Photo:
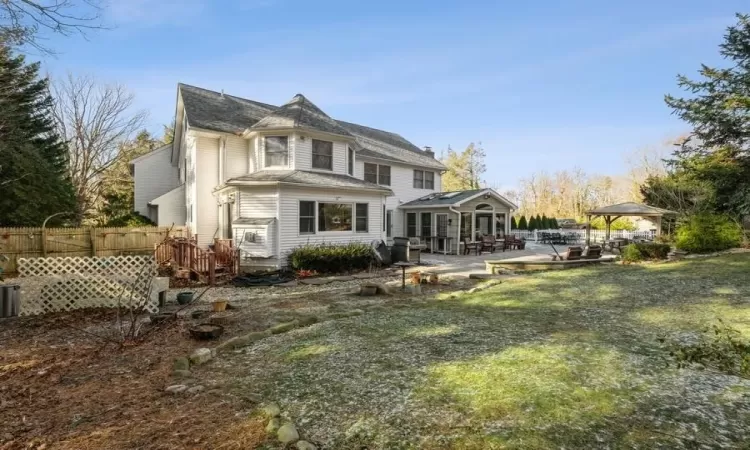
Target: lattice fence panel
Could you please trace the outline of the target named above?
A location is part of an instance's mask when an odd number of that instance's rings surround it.
[[[150,283],[156,274],[156,266],[152,255],[132,255],[127,256],[93,257],[33,258],[22,258],[18,260],[21,290],[21,315],[31,315],[93,307],[120,307],[144,308],[151,312],[158,312],[158,303],[150,294]]]

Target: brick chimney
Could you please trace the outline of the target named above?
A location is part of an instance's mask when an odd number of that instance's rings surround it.
[[[431,146],[424,146],[423,148],[426,155],[432,158],[436,157],[435,156],[435,154]]]

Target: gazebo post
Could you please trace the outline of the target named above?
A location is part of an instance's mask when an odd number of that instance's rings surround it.
[[[591,215],[587,215],[586,237],[586,244],[587,246],[590,245],[591,224]]]
[[[610,239],[611,229],[611,222],[612,224],[611,216],[607,215],[608,216],[604,216],[605,224],[605,241],[609,240]]]

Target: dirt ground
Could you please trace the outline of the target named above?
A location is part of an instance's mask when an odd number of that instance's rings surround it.
[[[243,332],[260,330],[294,318],[411,301],[417,297],[395,288],[393,296],[361,297],[351,294],[363,281],[352,280],[321,286],[249,288],[222,287],[210,289],[200,301],[183,309],[170,301],[166,310],[177,313],[177,319],[156,325],[146,322],[141,331],[142,343],[119,346],[115,323],[116,313],[111,310],[86,310],[35,317],[0,319],[0,449],[65,449],[144,448],[164,449],[191,448],[256,448],[266,440],[263,421],[253,415],[262,398],[255,391],[239,392],[224,385],[232,380],[202,380],[202,392],[192,395],[175,395],[165,391],[166,387],[176,384],[194,384],[194,380],[177,380],[171,375],[174,358],[188,355],[198,347],[211,347]],[[221,323],[226,329],[221,339],[208,344],[191,339],[188,327],[203,322]],[[475,284],[469,280],[444,280],[442,285],[426,287],[419,299],[442,291],[459,289]],[[210,313],[210,300],[227,297],[234,308],[222,313]],[[400,288],[400,276],[390,273],[370,280]],[[203,318],[192,319],[193,311],[205,311]]]

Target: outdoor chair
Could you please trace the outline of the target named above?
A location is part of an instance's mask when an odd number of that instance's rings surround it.
[[[496,240],[494,236],[490,235],[487,235],[482,237],[481,243],[481,247],[480,252],[490,251],[488,252],[493,253],[494,253],[496,244]]]
[[[582,259],[583,252],[583,248],[579,246],[572,246],[568,247],[567,251],[559,255],[555,249],[555,254],[549,254],[555,262],[558,258],[562,261],[565,260],[569,261],[578,260]]]
[[[603,249],[601,245],[592,245],[586,247],[583,252],[582,259],[597,259],[601,258]]]
[[[511,234],[510,235],[506,235],[503,244],[503,251],[507,250],[508,249],[519,248],[519,243],[520,241],[515,238],[515,235]]]
[[[479,246],[480,246],[479,242],[472,242],[469,237],[465,237],[463,238],[464,250],[464,254],[470,254],[472,250],[473,250],[476,255],[479,255]]]

